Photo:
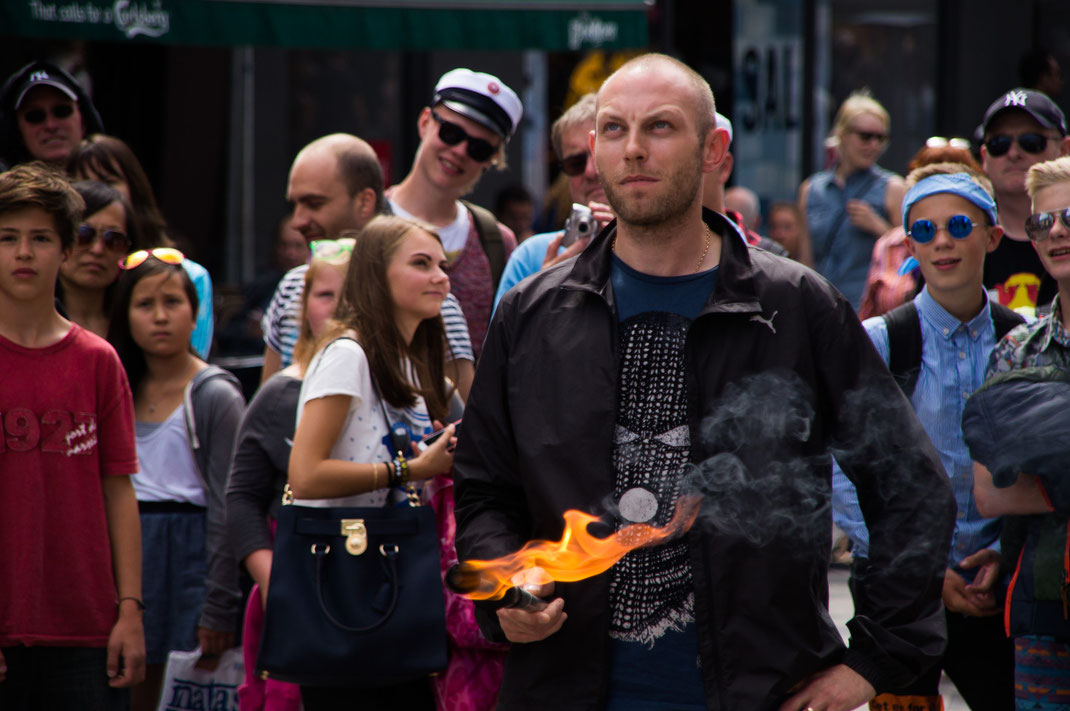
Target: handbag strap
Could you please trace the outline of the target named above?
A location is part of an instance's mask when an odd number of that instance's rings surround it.
[[[397,434],[387,415],[386,402],[383,398],[378,387],[374,374],[371,370],[369,361],[369,377],[375,397],[379,401],[379,406],[391,445],[390,456],[394,457],[397,453],[405,454],[404,449],[410,441],[406,431],[404,440]],[[413,484],[408,482],[406,488],[406,493],[409,505],[413,507],[421,506],[418,494]],[[360,345],[358,340],[350,336],[341,336],[328,343],[327,347],[339,340],[345,339],[350,340]]]
[[[347,625],[335,618],[328,609],[323,594],[323,581],[324,575],[323,566],[329,547],[320,545],[313,545],[313,552],[316,558],[316,588],[318,600],[321,610],[328,620],[337,627],[345,631],[355,633],[364,633],[372,631],[387,622],[396,608],[400,593],[396,558],[399,554],[399,547],[395,544],[382,544],[379,551],[386,560],[386,565],[388,580],[392,590],[389,606],[382,616],[376,622],[364,627],[355,627]]]

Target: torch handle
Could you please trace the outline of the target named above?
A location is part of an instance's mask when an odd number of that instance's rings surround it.
[[[502,599],[502,603],[501,607],[513,609],[523,609],[530,612],[535,612],[543,609],[549,604],[545,601],[520,587],[513,587],[508,589]]]

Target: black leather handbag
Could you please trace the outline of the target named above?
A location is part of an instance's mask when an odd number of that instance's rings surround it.
[[[376,507],[312,507],[295,505],[288,488],[279,512],[266,611],[256,667],[262,677],[312,686],[384,686],[425,677],[445,669],[447,662],[447,636],[436,517],[432,508],[419,505],[419,497],[410,484],[406,503]],[[373,382],[394,451],[410,451],[408,431],[390,426],[378,389]]]
[[[256,666],[262,677],[315,686],[382,686],[423,677],[446,668],[447,656],[444,604],[435,516],[431,507],[417,506],[315,508],[290,504],[280,507],[265,619]]]

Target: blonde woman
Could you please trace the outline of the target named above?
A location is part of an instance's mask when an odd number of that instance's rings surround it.
[[[294,685],[272,680],[262,680],[256,676],[256,659],[273,557],[273,524],[288,475],[288,463],[295,427],[298,399],[305,371],[314,353],[316,341],[325,329],[337,306],[355,240],[343,233],[343,238],[311,242],[312,257],[305,275],[301,304],[299,337],[294,349],[294,363],[267,379],[249,403],[239,428],[227,488],[227,528],[229,540],[236,556],[256,583],[247,604],[243,633],[246,677],[238,692],[240,711],[257,711],[264,708],[283,709],[300,709],[299,689]]]
[[[901,177],[876,165],[889,141],[890,118],[883,106],[864,91],[854,93],[845,100],[837,113],[829,143],[836,148],[837,158],[832,168],[812,175],[800,185],[798,200],[808,234],[803,241],[801,257],[835,285],[851,302],[856,311],[860,306],[874,243],[882,234],[901,223],[900,213],[905,187]]]

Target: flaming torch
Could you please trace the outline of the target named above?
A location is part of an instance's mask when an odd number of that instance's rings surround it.
[[[492,560],[471,560],[454,565],[446,572],[446,583],[451,589],[474,600],[502,600],[502,606],[532,610],[542,609],[547,603],[516,584],[518,579],[528,578],[527,582],[541,584],[552,581],[571,582],[585,579],[606,571],[626,554],[635,549],[659,544],[683,534],[691,527],[699,511],[700,497],[688,496],[678,500],[673,518],[661,528],[642,523],[627,525],[606,538],[598,538],[587,532],[588,526],[599,521],[598,517],[576,510],[568,510],[563,515],[566,527],[559,541],[531,540],[514,553]],[[545,575],[531,580],[529,570],[540,568]]]

